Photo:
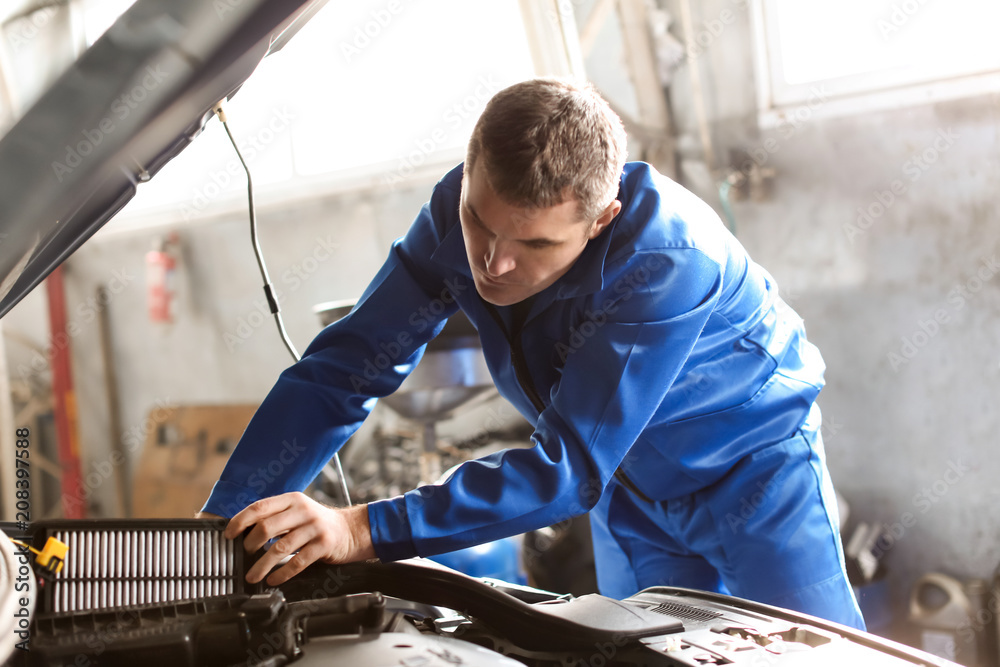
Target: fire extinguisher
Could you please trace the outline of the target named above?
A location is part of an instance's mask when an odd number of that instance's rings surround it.
[[[147,296],[149,319],[155,323],[169,323],[173,322],[172,302],[175,295],[175,277],[176,259],[170,249],[176,244],[176,234],[172,234],[170,238],[159,237],[154,240],[153,247],[146,255]]]

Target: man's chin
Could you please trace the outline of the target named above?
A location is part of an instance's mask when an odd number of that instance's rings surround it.
[[[513,305],[527,297],[513,290],[501,288],[484,283],[482,283],[478,280],[474,280],[474,282],[477,292],[483,300],[495,306],[501,307]]]
[[[477,289],[480,296],[483,300],[492,305],[499,307],[509,306],[515,304],[522,299],[510,298],[506,298],[496,295],[487,294],[482,291]]]

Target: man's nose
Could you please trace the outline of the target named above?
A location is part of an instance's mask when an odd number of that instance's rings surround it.
[[[489,244],[485,258],[486,271],[492,277],[499,277],[513,270],[516,264],[513,254],[511,244],[494,239]]]

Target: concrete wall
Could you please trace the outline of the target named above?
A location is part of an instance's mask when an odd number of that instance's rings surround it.
[[[1000,468],[995,446],[1000,427],[996,398],[1000,389],[1000,263],[1000,216],[996,211],[1000,165],[1000,94],[875,113],[824,119],[821,108],[802,110],[798,124],[761,132],[757,129],[749,18],[740,1],[708,0],[694,4],[696,32],[728,9],[734,19],[698,56],[719,164],[724,164],[731,148],[757,149],[765,166],[776,170],[773,194],[767,201],[734,203],[738,236],[754,258],[775,276],[787,301],[804,317],[810,338],[821,348],[828,366],[827,386],[821,395],[828,457],[835,484],[850,503],[852,520],[886,523],[897,537],[884,554],[897,615],[903,615],[912,583],[925,571],[940,571],[959,577],[990,577],[1000,558],[1000,491],[996,483]],[[682,167],[684,182],[719,209],[719,198],[706,177],[692,109],[687,66],[681,68],[671,95],[685,153]],[[679,16],[675,2],[666,3]]]

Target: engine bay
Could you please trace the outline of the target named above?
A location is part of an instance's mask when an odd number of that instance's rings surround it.
[[[813,665],[854,663],[869,665],[943,665],[948,663],[913,649],[822,620],[728,596],[670,587],[648,588],[622,601],[595,594],[571,596],[485,578],[473,578],[425,559],[381,564],[314,565],[279,587],[246,584],[242,576],[254,560],[243,551],[242,540],[225,540],[218,522],[192,520],[65,520],[32,524],[24,530],[5,523],[7,536],[41,546],[54,534],[68,547],[60,571],[51,574],[33,563],[37,584],[26,650],[14,650],[6,664],[35,666],[120,665],[168,666],[397,665],[425,667],[459,665],[603,666],[608,665]]]

